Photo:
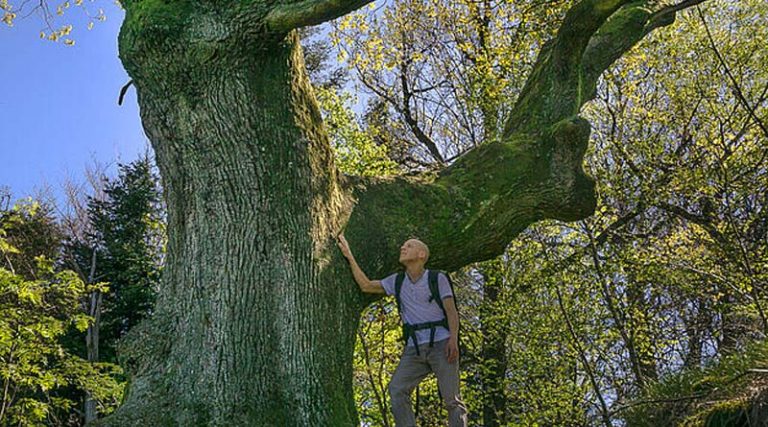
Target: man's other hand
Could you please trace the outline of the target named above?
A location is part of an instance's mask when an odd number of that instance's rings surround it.
[[[459,356],[459,352],[457,339],[451,337],[448,341],[445,348],[445,352],[449,363],[453,363],[457,361]]]

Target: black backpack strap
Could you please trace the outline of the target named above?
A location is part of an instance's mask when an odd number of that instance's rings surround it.
[[[450,275],[444,272],[435,270],[435,271],[429,270],[429,286],[431,295],[430,302],[434,299],[443,312],[444,316],[445,328],[449,329],[447,318],[447,313],[444,307],[442,299],[439,292],[439,285],[438,278],[440,273],[444,274],[449,284],[454,302],[457,308],[455,291],[453,285]],[[459,342],[458,344],[461,352],[461,343]],[[434,336],[434,328],[432,333]]]
[[[442,299],[440,295],[438,278],[440,273],[443,273],[446,277],[451,285],[451,290],[453,294],[452,284],[448,275],[440,271],[434,270],[429,270],[429,278],[428,282],[431,296],[429,301],[431,302],[434,300],[442,310],[447,320],[447,315],[444,308]]]
[[[447,316],[439,290],[439,275],[441,272],[437,270],[429,270],[428,282],[430,293],[430,297],[429,301],[431,302],[434,300],[443,312],[444,317],[442,321],[444,323],[444,327],[448,330]],[[430,333],[430,342],[429,340],[430,347],[432,347],[434,340],[435,333],[436,329],[434,325],[432,325]]]
[[[414,344],[417,355],[420,355],[417,337],[416,334],[417,328],[413,325],[403,322],[402,328],[403,340],[406,346],[408,345],[408,340],[412,340]]]

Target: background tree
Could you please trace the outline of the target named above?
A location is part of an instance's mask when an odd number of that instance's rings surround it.
[[[145,156],[129,164],[118,166],[118,176],[110,180],[102,170],[90,173],[93,194],[86,195],[71,189],[69,214],[65,219],[68,237],[65,246],[65,265],[79,272],[82,281],[89,284],[106,283],[109,287],[94,289],[85,300],[86,311],[94,320],[89,326],[85,339],[85,348],[78,346],[84,358],[94,363],[102,361],[117,363],[116,344],[140,320],[150,313],[158,285],[164,248],[165,235],[158,177],[153,173],[150,158]],[[94,399],[85,398],[85,422],[96,419],[97,413]],[[73,340],[82,340],[81,334],[74,334]]]
[[[0,267],[0,377],[2,381],[0,412],[0,425],[69,425],[75,418],[77,400],[72,398],[71,389],[84,390],[91,394],[105,413],[114,408],[122,393],[122,386],[114,377],[120,373],[119,367],[109,363],[90,364],[65,347],[64,335],[71,326],[83,332],[93,320],[81,312],[80,301],[89,290],[73,271],[55,271],[53,258],[46,258],[45,253],[57,255],[61,241],[55,241],[48,247],[32,244],[60,234],[50,208],[42,209],[37,202],[29,200],[0,212],[0,251],[5,261]],[[14,247],[11,241],[21,241],[25,246]],[[17,269],[11,261],[17,261],[25,268]],[[46,227],[56,229],[48,233],[40,231]],[[37,269],[28,270],[34,259]],[[39,256],[36,250],[43,250]]]
[[[39,267],[35,257],[42,256],[48,259],[57,259],[62,237],[62,232],[53,215],[55,209],[48,203],[42,203],[31,198],[19,201],[12,207],[6,205],[10,204],[11,194],[4,195],[0,195],[0,200],[5,198],[5,207],[0,206],[3,214],[0,224],[4,231],[4,240],[6,245],[15,249],[4,252],[4,266],[11,271],[30,280],[37,278]]]
[[[89,206],[89,216],[93,229],[91,239],[97,243],[97,262],[96,278],[109,283],[109,290],[103,301],[102,323],[100,333],[102,346],[100,351],[104,360],[115,361],[115,345],[129,330],[150,313],[158,287],[164,248],[164,228],[158,181],[151,170],[152,164],[147,156],[126,165],[119,165],[118,176],[113,180],[105,180],[104,199],[91,199]]]

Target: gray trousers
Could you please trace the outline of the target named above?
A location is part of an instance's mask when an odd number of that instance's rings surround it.
[[[428,343],[419,346],[419,356],[414,346],[406,346],[401,357],[399,364],[389,384],[388,389],[390,396],[392,413],[397,427],[415,427],[415,419],[411,404],[411,394],[414,388],[431,372],[435,373],[440,393],[448,411],[450,427],[467,427],[467,411],[464,403],[460,400],[459,387],[459,366],[458,361],[449,364],[444,350],[448,339],[434,342],[434,346],[430,348]]]

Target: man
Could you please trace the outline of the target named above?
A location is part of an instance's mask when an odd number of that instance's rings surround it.
[[[399,261],[405,268],[405,274],[400,285],[401,318],[411,329],[398,366],[389,384],[389,391],[393,416],[398,427],[415,427],[415,419],[411,404],[411,392],[431,372],[435,372],[441,396],[448,410],[450,427],[465,427],[467,422],[466,407],[460,399],[459,382],[458,317],[451,288],[447,277],[443,274],[438,274],[438,289],[443,308],[430,299],[431,295],[428,283],[429,271],[424,268],[429,256],[429,249],[424,243],[416,239],[409,239],[401,246]],[[354,277],[362,292],[395,295],[397,272],[381,280],[369,280],[357,263],[342,233],[338,238],[338,246],[350,264]],[[444,327],[446,317],[448,329]]]

